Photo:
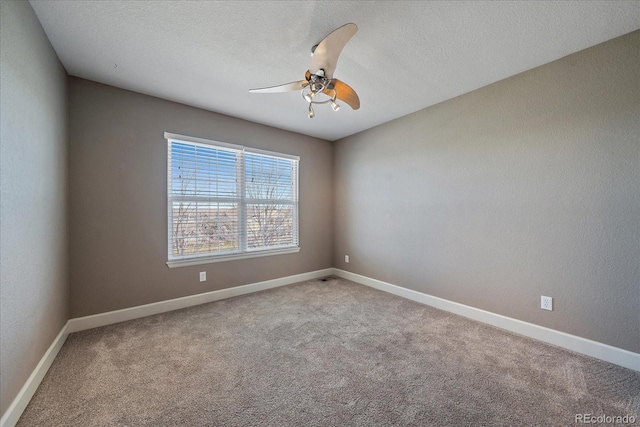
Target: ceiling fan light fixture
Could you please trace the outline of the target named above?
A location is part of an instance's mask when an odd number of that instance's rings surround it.
[[[273,93],[293,91],[298,90],[305,101],[309,104],[308,117],[312,118],[316,116],[312,104],[330,104],[333,111],[338,111],[341,107],[336,101],[340,90],[340,99],[356,111],[360,106],[359,98],[352,88],[339,80],[333,77],[339,54],[349,40],[357,32],[357,26],[353,23],[348,23],[330,33],[317,45],[312,48],[312,60],[303,80],[266,88],[250,89],[252,93]]]
[[[316,94],[317,93],[312,90],[307,94],[303,94],[304,99],[308,102],[311,103],[312,103],[314,98],[315,98]],[[304,92],[304,89],[303,90]]]

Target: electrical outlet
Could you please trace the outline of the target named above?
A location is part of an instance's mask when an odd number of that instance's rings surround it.
[[[543,310],[547,310],[552,311],[553,309],[553,297],[541,296],[541,307]]]
[[[206,281],[206,271],[202,272],[200,272],[199,275],[200,282],[202,282]]]
[[[349,263],[349,255],[345,255],[344,260],[345,258],[345,263]]]

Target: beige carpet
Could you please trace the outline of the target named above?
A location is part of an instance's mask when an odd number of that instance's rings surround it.
[[[18,424],[22,426],[301,426],[507,425],[575,425],[575,414],[619,416],[631,415],[640,420],[640,373],[580,355],[340,279],[307,282],[91,330],[70,335]]]

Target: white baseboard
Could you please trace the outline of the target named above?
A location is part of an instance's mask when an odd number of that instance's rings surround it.
[[[475,308],[394,285],[385,282],[335,268],[330,268],[216,291],[89,316],[72,319],[63,327],[18,394],[0,420],[0,427],[13,427],[19,419],[70,333],[175,310],[304,281],[333,275],[405,298],[450,312],[583,354],[638,371],[640,371],[640,355],[629,351],[551,329]]]
[[[12,427],[16,424],[54,360],[69,334],[75,332],[170,311],[273,288],[332,275],[334,271],[333,267],[311,272],[250,284],[149,304],[95,315],[71,319],[66,324],[60,332],[34,370],[21,390],[0,420],[0,427]]]
[[[59,351],[62,347],[69,333],[68,330],[68,321],[61,330],[31,374],[18,394],[6,411],[0,420],[0,427],[11,427],[15,426],[27,405],[35,393],[45,375],[52,364]]]
[[[334,275],[355,282],[411,300],[497,327],[548,343],[589,356],[593,357],[634,370],[640,371],[640,354],[548,328],[497,314],[405,288],[357,274],[334,268]]]
[[[148,316],[220,300],[246,294],[282,286],[328,276],[333,274],[333,268],[329,268],[251,284],[250,284],[178,298],[119,310],[71,319],[68,323],[68,333],[71,333]]]

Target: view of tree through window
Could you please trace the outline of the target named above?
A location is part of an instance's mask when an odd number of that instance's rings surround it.
[[[285,204],[275,204],[274,201],[284,201],[291,200],[293,189],[291,175],[292,169],[290,160],[280,159],[253,154],[245,155],[246,183],[247,217],[247,244],[249,248],[289,245],[293,244],[293,206]]]
[[[196,257],[237,254],[248,252],[297,247],[297,194],[298,160],[270,153],[264,154],[221,146],[180,141],[169,139],[169,182],[168,186],[169,216],[169,258],[176,260]]]

